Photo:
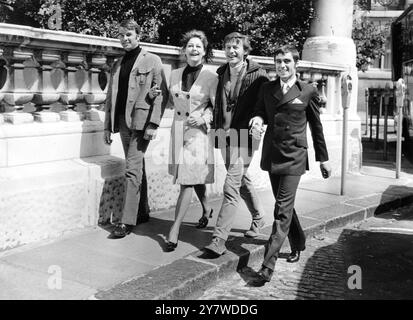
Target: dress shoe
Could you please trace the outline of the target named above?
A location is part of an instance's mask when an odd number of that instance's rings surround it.
[[[196,228],[201,229],[205,228],[208,224],[208,217],[207,215],[203,215],[199,220],[198,225],[196,225]],[[212,208],[209,214],[209,218],[212,218],[213,210]]]
[[[293,250],[287,258],[287,262],[294,263],[299,261],[300,257],[300,251]]]
[[[264,266],[262,266],[260,270],[257,273],[257,274],[260,279],[261,280],[265,282],[269,282],[271,279],[274,271],[269,268]]]
[[[174,243],[168,240],[166,243],[165,251],[167,252],[171,252],[175,250],[177,247],[178,243]]]
[[[244,236],[250,238],[256,238],[260,233],[260,229],[264,227],[265,225],[265,223],[263,219],[262,218],[260,219],[254,219],[251,224],[251,226],[249,230],[245,232]]]
[[[226,251],[225,243],[226,241],[225,240],[218,237],[213,237],[213,238],[210,244],[204,248],[207,252],[212,254],[215,256],[219,256],[223,255]]]
[[[147,213],[146,215],[138,216],[137,218],[136,225],[144,223],[149,221],[150,216]]]
[[[112,232],[112,236],[116,238],[122,238],[129,234],[131,231],[133,227],[132,226],[121,223],[120,223],[118,224],[117,224]]]

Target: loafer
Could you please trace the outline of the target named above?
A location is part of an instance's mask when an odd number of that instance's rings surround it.
[[[252,222],[249,230],[245,232],[244,236],[250,238],[255,238],[258,236],[259,236],[261,230],[265,225],[265,223],[263,219],[261,218],[262,219],[253,220]]]
[[[196,225],[197,230],[198,229],[202,229],[205,228],[208,224],[208,215],[203,215],[199,220],[198,225]],[[211,209],[209,214],[209,218],[212,218],[213,214],[213,209]]]
[[[120,223],[118,224],[117,224],[112,232],[112,236],[116,238],[122,238],[129,234],[131,232],[132,228],[132,226],[121,223]]]
[[[213,237],[213,238],[210,244],[204,248],[207,252],[215,256],[219,256],[223,255],[226,251],[225,243],[226,241],[225,240],[218,237]]]
[[[271,280],[273,274],[273,270],[270,269],[270,268],[263,266],[262,266],[260,270],[257,273],[258,276],[261,281],[268,282]]]
[[[296,250],[298,251],[292,251],[287,258],[287,262],[292,263],[298,262],[300,258],[300,251]]]
[[[170,252],[174,251],[177,247],[178,243],[174,243],[170,241],[167,241],[166,244],[165,250],[166,252]]]

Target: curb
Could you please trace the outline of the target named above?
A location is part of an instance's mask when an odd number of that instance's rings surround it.
[[[214,284],[217,280],[245,267],[252,261],[257,261],[263,258],[264,252],[264,246],[271,232],[272,226],[266,226],[262,231],[262,235],[254,239],[239,237],[230,238],[226,243],[227,251],[223,256],[211,260],[203,251],[199,250],[192,253],[167,265],[162,266],[136,278],[131,279],[106,290],[100,290],[88,299],[97,300],[175,300],[192,299],[201,291]],[[413,203],[413,189],[405,186],[396,186],[380,194],[374,194],[346,201],[342,203],[300,215],[300,221],[303,217],[303,229],[307,237],[311,237],[335,228],[343,227],[350,223],[359,222],[369,218]]]

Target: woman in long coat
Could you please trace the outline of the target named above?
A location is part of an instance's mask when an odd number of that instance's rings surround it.
[[[208,134],[212,120],[212,109],[215,102],[216,89],[218,80],[215,72],[208,70],[202,63],[208,61],[211,53],[206,36],[203,31],[193,30],[184,34],[182,42],[182,49],[186,59],[187,65],[172,71],[170,81],[170,100],[175,110],[171,133],[169,153],[169,172],[173,177],[174,183],[180,184],[180,192],[176,206],[174,223],[170,230],[166,246],[166,251],[173,251],[177,246],[179,230],[192,198],[192,190],[194,189],[202,205],[203,214],[196,228],[205,228],[208,223],[208,216],[212,217],[212,210],[209,206],[206,197],[206,184],[214,183],[214,153],[213,142]]]

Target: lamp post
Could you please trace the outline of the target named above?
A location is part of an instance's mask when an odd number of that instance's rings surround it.
[[[352,80],[351,76],[347,74],[348,75],[343,75],[341,82],[341,90],[343,113],[343,117],[342,140],[342,149],[341,172],[341,184],[340,195],[345,195],[346,187],[346,182],[347,160],[347,150],[348,142],[347,144],[348,128],[348,113],[350,106],[352,90]]]
[[[397,81],[396,86],[396,104],[398,112],[397,136],[396,157],[396,179],[400,179],[401,164],[402,142],[402,132],[403,110],[404,101],[405,97],[406,85],[402,78],[401,78]]]
[[[369,109],[369,89],[367,88],[365,88],[365,102],[366,108],[365,131],[365,136],[369,135],[368,134],[368,125]]]

